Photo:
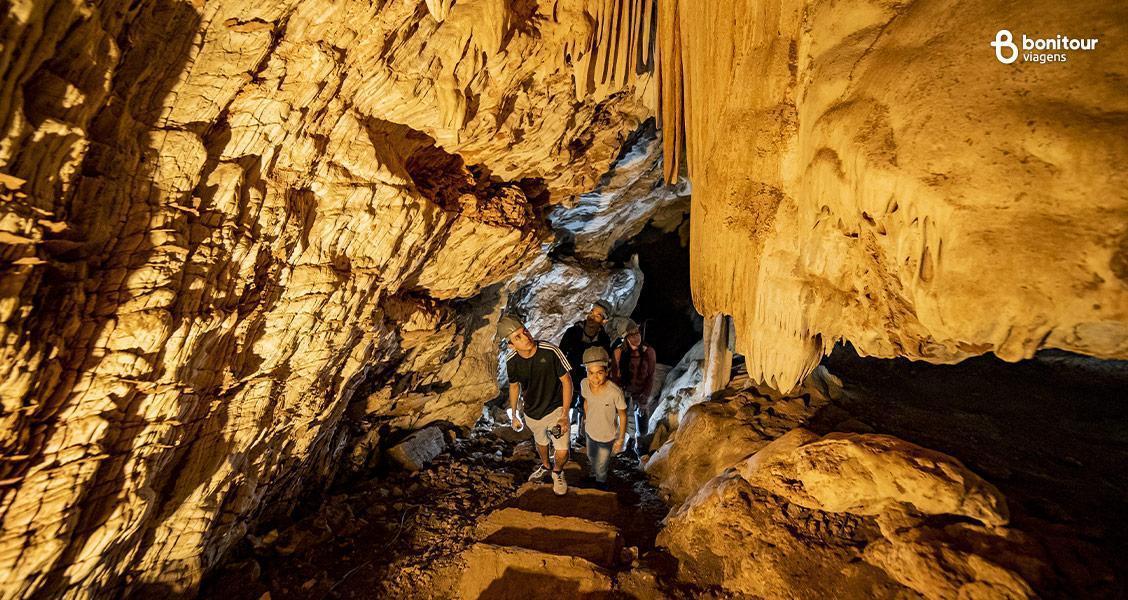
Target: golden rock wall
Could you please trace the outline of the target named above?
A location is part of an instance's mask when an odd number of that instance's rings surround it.
[[[651,111],[652,40],[636,32],[652,26],[657,10],[651,2],[341,1],[14,0],[0,24],[0,168],[6,173],[0,219],[0,596],[113,596],[120,587],[156,594],[188,592],[265,507],[283,506],[304,487],[330,480],[349,443],[346,412],[409,428],[437,420],[473,423],[483,400],[495,394],[492,326],[501,304],[493,285],[513,275],[540,254],[545,208],[594,187],[625,139]]]
[[[660,6],[660,82],[668,175],[676,174],[683,150],[693,188],[691,242],[694,301],[703,314],[727,313],[735,317],[738,351],[746,355],[752,375],[785,390],[802,380],[838,340],[850,341],[861,354],[945,363],[988,352],[1016,361],[1048,346],[1105,358],[1128,356],[1128,171],[1128,106],[1124,90],[1128,56],[1113,49],[1128,14],[1123,4],[1081,3],[802,1],[747,0],[703,3],[668,0]],[[990,44],[1004,27],[1018,34],[1104,38],[1092,51],[1071,51],[1065,63],[999,62]]]

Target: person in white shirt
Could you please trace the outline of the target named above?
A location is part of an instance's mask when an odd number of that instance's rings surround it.
[[[611,456],[622,450],[627,428],[627,404],[622,390],[609,377],[610,357],[605,349],[597,346],[587,349],[582,356],[587,375],[580,383],[580,391],[585,405],[587,450],[591,471],[591,477],[600,485],[606,483]]]

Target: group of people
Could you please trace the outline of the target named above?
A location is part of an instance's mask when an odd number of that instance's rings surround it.
[[[528,480],[538,482],[551,475],[554,492],[560,496],[568,491],[563,469],[569,458],[572,422],[576,423],[578,435],[585,438],[592,478],[598,486],[606,483],[612,455],[637,447],[636,435],[645,435],[655,368],[655,351],[643,342],[639,325],[628,320],[620,338],[613,341],[606,330],[612,311],[609,302],[597,300],[590,307],[585,317],[566,330],[558,345],[535,339],[521,321],[511,316],[503,316],[498,322],[498,337],[505,340],[509,351],[505,358],[509,387],[508,394],[513,428],[519,432],[527,425],[532,433],[540,462]]]

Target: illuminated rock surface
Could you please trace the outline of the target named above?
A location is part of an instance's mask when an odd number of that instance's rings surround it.
[[[1125,20],[1125,6],[1099,2],[1019,4],[1004,2],[884,3],[739,0],[705,3],[671,0],[661,5],[663,119],[668,159],[677,154],[683,141],[693,194],[691,253],[695,305],[705,315],[724,312],[735,317],[737,350],[748,358],[751,376],[785,390],[798,383],[839,340],[849,340],[861,354],[948,363],[990,351],[1013,362],[1047,346],[1107,358],[1128,356],[1128,236],[1128,175],[1122,165],[1128,154],[1128,99],[1120,82],[1128,73],[1128,55],[1111,50],[1072,53],[1064,65],[1000,64],[989,45],[1002,25],[1021,32],[1104,32],[1107,43]],[[676,170],[680,161],[667,159],[666,169]]]
[[[721,402],[701,403],[697,354],[675,370],[655,419],[679,428],[648,469],[677,506],[662,543],[684,562],[685,581],[759,595],[1029,596],[1044,580],[1042,555],[1010,522],[1001,493],[958,461],[840,415],[817,433],[792,432],[838,395],[815,367],[837,340],[849,340],[862,354],[949,363],[990,351],[1012,361],[1049,346],[1105,358],[1128,357],[1128,243],[1126,54],[1112,51],[1076,55],[1065,65],[1001,65],[987,46],[1000,23],[1029,32],[1050,21],[1063,31],[1119,32],[1126,10],[1118,4],[912,3],[637,0],[139,1],[18,0],[5,6],[0,37],[0,598],[188,595],[258,525],[349,474],[371,471],[411,429],[471,426],[498,392],[495,323],[503,309],[523,311],[536,335],[552,341],[600,295],[625,316],[636,304],[644,273],[609,254],[647,226],[679,233],[692,181],[691,252],[694,303],[703,314],[731,313],[748,378],[788,393],[749,386]],[[1054,565],[1076,548],[1078,572],[1114,591],[1085,542],[1063,525]],[[607,590],[604,571],[579,564],[593,590]],[[479,564],[494,567],[491,551],[478,547]],[[756,556],[727,553],[736,544],[756,549]],[[649,574],[636,568],[630,580],[645,587]]]
[[[265,506],[283,507],[304,488],[331,479],[353,429],[340,426],[346,415],[411,429],[442,419],[469,426],[497,390],[489,368],[497,291],[481,291],[514,275],[541,253],[546,206],[594,188],[627,137],[653,110],[651,42],[636,33],[653,30],[654,6],[565,2],[556,7],[482,0],[451,2],[113,2],[94,5],[61,1],[13,3],[4,17],[0,162],[22,194],[0,207],[3,259],[0,378],[3,495],[0,499],[0,596],[106,591],[122,585],[157,594],[191,589]]]

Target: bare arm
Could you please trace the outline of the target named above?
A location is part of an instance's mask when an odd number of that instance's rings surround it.
[[[563,414],[562,421],[567,421],[569,418],[569,412],[571,405],[573,394],[573,386],[570,374],[566,373],[559,378],[562,384],[563,402]]]
[[[522,422],[519,415],[518,408],[518,404],[520,396],[520,385],[516,383],[509,383],[509,402],[512,415],[512,421],[518,431],[521,427],[516,427],[517,424]]]
[[[618,409],[618,425],[619,431],[612,448],[612,453],[615,454],[621,450],[625,442],[627,430],[627,414],[626,409]]]

